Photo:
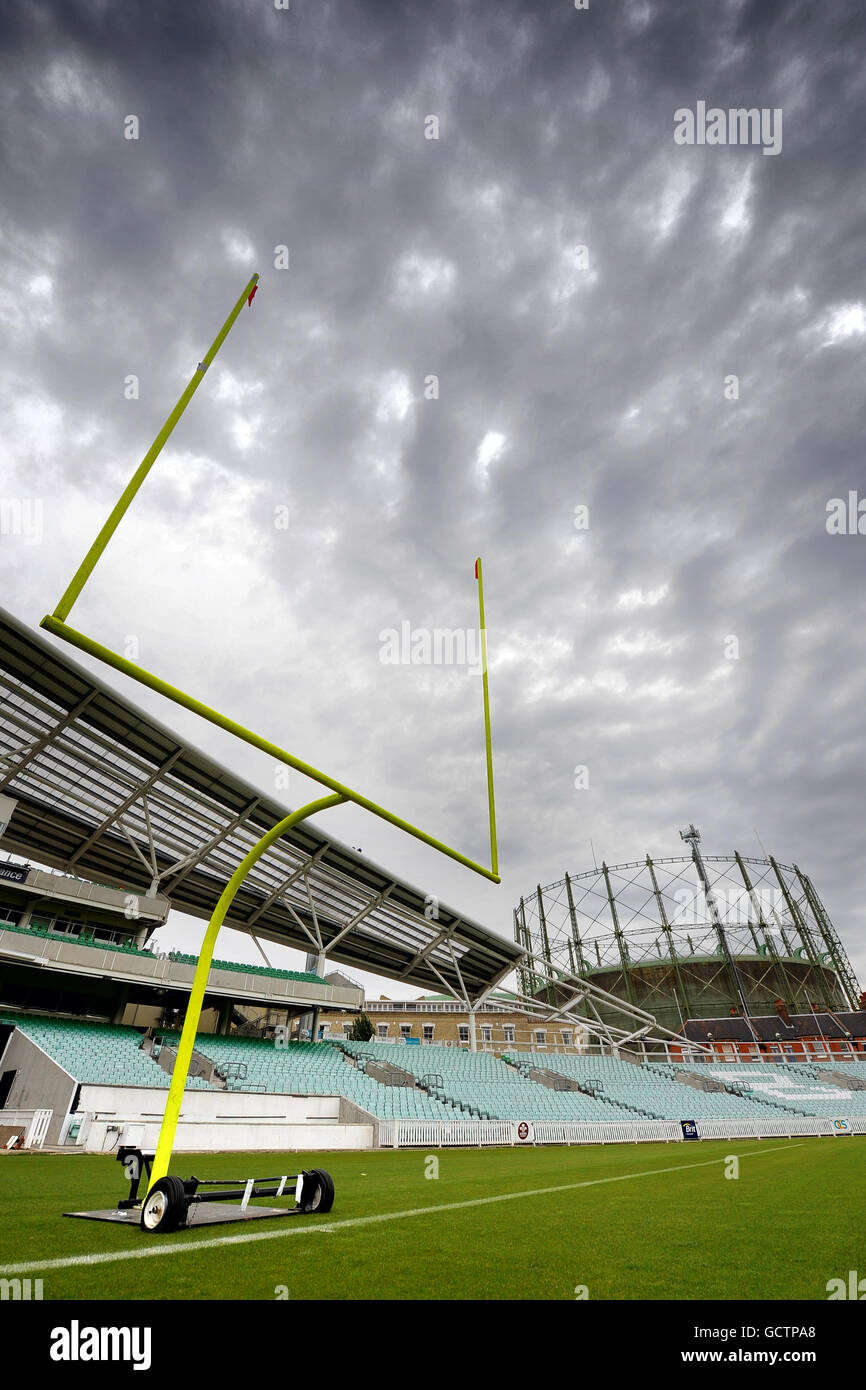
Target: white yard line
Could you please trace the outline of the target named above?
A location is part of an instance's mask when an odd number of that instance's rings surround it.
[[[35,1274],[51,1270],[103,1264],[131,1259],[143,1259],[291,1237],[325,1234],[358,1227],[524,1199],[687,1170],[724,1163],[727,1159],[723,1156],[709,1160],[594,1179],[537,1189],[525,1190],[437,1205],[371,1215],[315,1225],[291,1224],[288,1228],[168,1244],[146,1244],[137,1248],[72,1256],[4,1266],[0,1266],[0,1276],[5,1277],[22,1274]],[[760,1155],[803,1146],[799,1142],[752,1150],[736,1155],[741,1158]],[[151,1242],[159,1238],[142,1234],[142,1240]]]

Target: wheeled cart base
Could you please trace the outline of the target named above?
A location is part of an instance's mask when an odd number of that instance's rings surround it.
[[[131,1147],[121,1147],[117,1155],[130,1182],[129,1197],[119,1202],[117,1209],[110,1209],[63,1213],[69,1217],[138,1226],[149,1233],[160,1233],[202,1226],[328,1212],[334,1203],[334,1184],[327,1171],[315,1169],[295,1175],[261,1179],[206,1180],[193,1177],[184,1180],[171,1174],[154,1184],[142,1199],[137,1193],[142,1176],[149,1180],[154,1153]],[[284,1195],[296,1198],[294,1207],[265,1207],[248,1205],[253,1198],[280,1197]],[[199,1196],[199,1188],[224,1188]]]
[[[189,1208],[184,1229],[208,1225],[276,1218],[304,1214],[301,1208],[240,1207],[200,1200]],[[123,1210],[114,1209],[74,1212],[65,1212],[64,1216],[136,1226],[141,1226],[141,1208],[131,1208]]]

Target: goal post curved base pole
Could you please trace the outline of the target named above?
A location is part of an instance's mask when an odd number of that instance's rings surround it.
[[[316,800],[291,813],[275,825],[257,842],[240,863],[223,891],[208,924],[201,947],[174,1066],[154,1160],[151,1171],[148,1191],[168,1173],[181,1106],[187,1081],[216,940],[228,910],[248,874],[268,848],[288,830],[311,815],[344,802],[348,799],[339,793]]]

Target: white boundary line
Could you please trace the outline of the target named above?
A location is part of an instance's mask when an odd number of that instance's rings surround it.
[[[726,1155],[710,1160],[582,1181],[539,1189],[533,1189],[401,1211],[375,1214],[312,1226],[294,1225],[286,1229],[250,1233],[198,1241],[191,1241],[75,1256],[0,1266],[1,1277],[74,1267],[103,1264],[128,1259],[152,1258],[181,1253],[284,1238],[319,1234],[427,1215],[453,1211],[630,1180],[724,1163]],[[801,1147],[801,1142],[750,1150],[737,1157],[748,1157]]]

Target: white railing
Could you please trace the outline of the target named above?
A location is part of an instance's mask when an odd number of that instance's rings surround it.
[[[397,1119],[379,1122],[379,1144],[386,1147],[410,1147],[475,1146],[490,1145],[507,1146],[512,1144],[514,1125],[508,1121],[425,1121]]]
[[[700,1136],[707,1139],[720,1138],[760,1138],[833,1135],[842,1134],[866,1134],[866,1116],[854,1116],[836,1119],[828,1117],[805,1117],[792,1115],[788,1118],[749,1119],[745,1120],[729,1119],[697,1120]],[[844,1123],[847,1128],[839,1128],[840,1123]]]
[[[679,1121],[650,1121],[638,1123],[592,1122],[583,1123],[555,1121],[544,1121],[533,1124],[535,1142],[543,1144],[562,1144],[636,1142],[669,1142],[682,1140],[682,1130]]]
[[[520,1123],[509,1121],[423,1121],[395,1119],[379,1122],[379,1142],[382,1147],[506,1146],[526,1144],[598,1144],[684,1141],[681,1122],[665,1120],[628,1123],[602,1122],[537,1121]],[[866,1116],[830,1118],[793,1116],[789,1118],[696,1120],[698,1135],[702,1140],[866,1134]]]
[[[10,1127],[21,1127],[24,1131],[23,1148],[40,1148],[44,1145],[50,1123],[53,1116],[53,1109],[11,1109],[9,1110],[0,1110],[0,1123]]]
[[[53,1109],[36,1109],[29,1128],[25,1137],[25,1148],[43,1148],[53,1113]]]

